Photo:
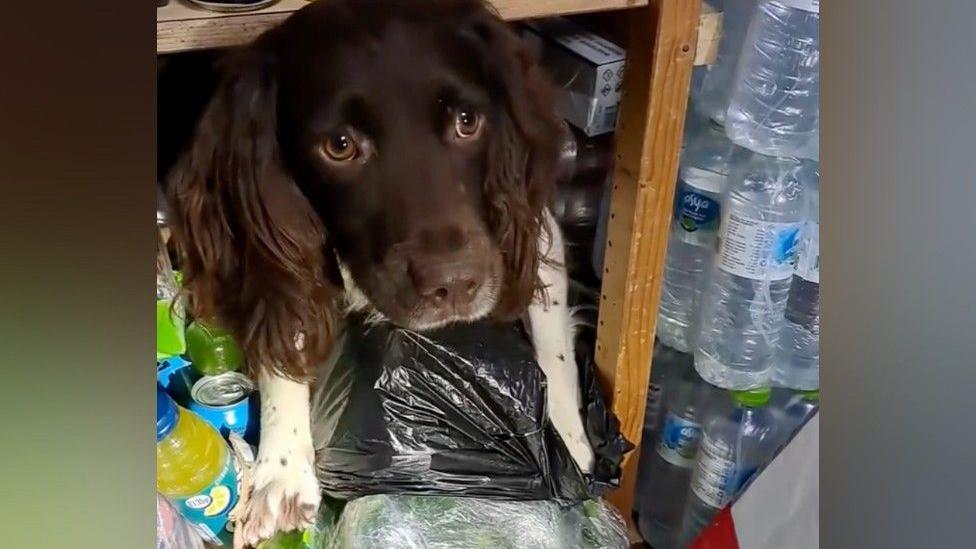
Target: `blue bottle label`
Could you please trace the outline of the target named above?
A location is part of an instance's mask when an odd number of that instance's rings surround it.
[[[701,426],[695,422],[668,412],[660,437],[657,451],[661,458],[674,465],[683,468],[690,468],[693,464],[698,451],[699,444],[701,437]]]
[[[198,493],[188,497],[180,497],[169,498],[171,502],[209,544],[224,545],[229,538],[229,529],[228,514],[234,508],[238,499],[236,469],[234,465],[232,454],[228,451],[225,465],[220,474],[207,486]]]
[[[720,206],[718,202],[686,182],[680,188],[675,209],[675,219],[680,230],[680,237],[687,243],[698,246],[710,246],[714,245],[720,222]]]

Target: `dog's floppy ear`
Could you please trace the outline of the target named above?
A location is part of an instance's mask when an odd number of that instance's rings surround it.
[[[168,178],[174,231],[181,251],[184,282],[194,313],[201,318],[216,318],[239,339],[251,368],[269,368],[294,379],[306,379],[312,365],[329,351],[336,323],[335,287],[330,278],[336,271],[334,254],[325,246],[325,230],[281,163],[276,134],[276,81],[274,56],[258,43],[233,52],[222,65],[222,81],[202,118],[189,147]]]
[[[546,77],[530,49],[506,24],[496,17],[487,13],[473,23],[473,31],[483,46],[483,72],[493,98],[504,106],[503,112],[496,115],[489,133],[487,177],[485,183],[485,196],[488,203],[488,223],[504,256],[505,278],[504,288],[494,315],[502,320],[517,317],[523,312],[533,298],[544,292],[538,277],[539,263],[547,250],[538,249],[540,232],[549,230],[544,219],[544,210],[555,186],[559,151],[563,136],[558,116],[554,111],[555,99],[554,89]]]

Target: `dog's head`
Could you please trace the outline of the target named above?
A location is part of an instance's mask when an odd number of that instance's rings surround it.
[[[184,252],[184,279],[198,314],[217,316],[240,337],[252,360],[296,376],[328,350],[335,320],[337,288],[342,285],[339,267],[374,308],[397,324],[418,330],[485,317],[511,319],[521,313],[538,290],[539,233],[543,228],[543,209],[552,188],[561,135],[549,85],[517,36],[477,0],[399,1],[331,0],[312,4],[227,59],[223,81],[202,120],[190,148],[169,180],[175,228]],[[295,333],[304,333],[303,353],[295,352]]]

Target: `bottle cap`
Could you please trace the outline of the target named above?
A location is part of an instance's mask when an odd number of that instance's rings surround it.
[[[765,406],[770,399],[771,391],[769,387],[762,387],[760,388],[738,391],[731,391],[734,401],[741,406],[752,407],[758,407]]]
[[[174,428],[177,422],[178,416],[177,406],[170,396],[157,383],[157,421],[156,434],[157,442],[166,437]]]
[[[801,395],[803,399],[811,402],[820,400],[820,396],[819,389],[815,390],[803,391],[797,391],[797,394]]]

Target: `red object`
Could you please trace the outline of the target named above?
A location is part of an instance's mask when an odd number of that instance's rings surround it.
[[[709,527],[702,531],[698,537],[691,544],[688,549],[740,549],[735,531],[734,522],[731,511],[731,506],[725,506],[727,507],[718,513]]]
[[[808,422],[753,481],[746,488],[745,492],[715,516],[712,523],[688,546],[693,549],[819,549],[819,413],[816,413]]]

